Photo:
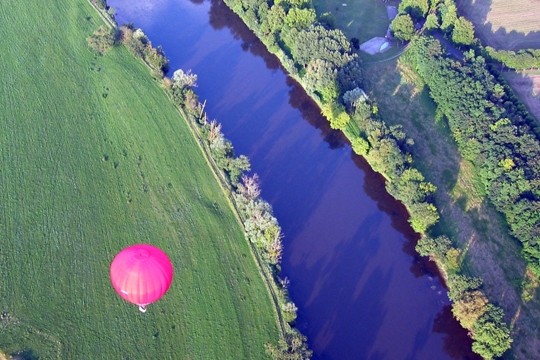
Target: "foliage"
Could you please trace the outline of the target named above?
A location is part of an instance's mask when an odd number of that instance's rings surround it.
[[[396,17],[392,22],[392,29],[394,36],[399,39],[407,41],[411,40],[415,32],[414,24],[412,19],[410,15],[406,14],[403,14]]]
[[[538,211],[540,200],[540,143],[524,108],[510,95],[506,91],[488,71],[484,58],[468,52],[463,62],[457,62],[448,58],[440,51],[431,51],[441,46],[433,39],[418,39],[404,58],[412,64],[429,87],[431,96],[445,116],[459,148],[464,157],[475,165],[478,176],[484,187],[485,192],[498,211],[503,213],[513,233],[523,244],[523,252],[536,275],[540,274],[540,245],[537,241],[540,234],[540,216]]]
[[[431,256],[441,260],[445,258],[446,254],[452,245],[450,239],[445,236],[441,236],[435,239],[428,236],[424,235],[419,240],[416,246],[416,250],[420,255],[425,256]]]
[[[472,329],[474,325],[478,320],[487,310],[488,301],[485,295],[480,291],[477,290],[464,293],[458,301],[454,303],[451,311],[464,328],[468,329]]]
[[[271,205],[260,198],[260,190],[257,175],[249,176],[243,175],[242,180],[237,186],[237,190],[234,197],[239,211],[244,223],[246,236],[262,253],[264,258],[272,265],[276,265],[280,262],[282,253],[282,237],[281,228],[273,215]]]
[[[107,7],[107,1],[105,0],[92,0],[92,1],[98,8],[102,9],[106,9]]]
[[[368,154],[370,146],[368,141],[364,138],[359,135],[354,137],[351,140],[351,144],[353,151],[357,154],[362,156],[366,156]]]
[[[337,68],[343,66],[357,56],[352,54],[350,43],[340,30],[328,30],[318,24],[302,30],[292,29],[286,34],[284,34],[283,39],[290,50],[295,63],[301,67],[305,67],[311,60],[318,59],[325,60]]]
[[[425,28],[429,30],[436,29],[440,26],[439,23],[437,16],[434,14],[430,14],[426,17]]]
[[[293,302],[288,302],[281,306],[281,308],[285,316],[285,320],[290,323],[291,323],[295,320],[297,316],[297,312],[298,308],[296,306]]]
[[[408,14],[414,19],[418,21],[424,18],[428,12],[429,6],[428,0],[404,0],[399,3],[398,10],[400,14]]]
[[[347,125],[351,119],[349,115],[345,110],[343,106],[339,104],[335,106],[335,103],[326,103],[322,108],[322,114],[329,120],[331,128],[336,129],[344,129]]]
[[[352,111],[350,112],[354,112],[361,102],[366,102],[367,100],[367,96],[363,90],[358,87],[348,91],[343,94],[343,103]],[[366,117],[370,115],[371,111],[369,110],[368,114]]]
[[[452,41],[457,44],[468,45],[472,44],[474,40],[474,27],[472,23],[463,17],[459,17],[454,23],[454,27],[452,31]]]
[[[120,29],[122,42],[131,53],[140,58],[154,71],[155,75],[161,78],[166,70],[167,68],[168,62],[161,47],[154,48],[149,40],[141,29],[134,29],[130,26],[122,26]]]
[[[502,63],[509,68],[517,70],[522,70],[534,68],[540,68],[540,49],[527,49],[515,51],[501,50],[497,50],[491,47],[487,46],[485,49],[488,56]]]
[[[312,351],[307,348],[306,343],[306,339],[303,335],[296,331],[294,331],[286,334],[285,339],[280,340],[277,346],[269,344],[266,345],[266,350],[268,355],[270,355],[272,359],[277,360],[306,360],[310,359],[312,355]]]
[[[448,32],[452,30],[455,23],[458,17],[457,12],[457,8],[453,0],[445,0],[443,4],[440,5],[438,9],[438,13],[441,19],[441,24],[440,28],[443,30]]]
[[[450,274],[448,278],[448,283],[450,289],[448,294],[450,299],[455,302],[461,300],[464,295],[468,292],[479,289],[482,285],[482,281],[480,278],[467,276],[462,274]]]
[[[400,199],[407,204],[423,202],[432,194],[435,192],[436,188],[433,184],[426,182],[424,177],[416,168],[408,168],[404,170],[399,178],[389,184],[388,189],[389,193],[394,194],[399,194]]]
[[[315,20],[316,16],[314,9],[309,9],[291,8],[285,18],[285,25],[291,28],[302,29],[308,28]]]
[[[503,320],[503,314],[501,309],[490,304],[487,305],[484,313],[475,324],[473,331],[473,336],[474,340],[473,345],[473,350],[485,359],[492,359],[501,356],[504,352],[510,348],[512,342],[509,329]]]
[[[115,45],[116,41],[116,33],[115,29],[111,29],[106,26],[102,25],[91,35],[87,39],[88,46],[92,49],[100,54],[102,54]]]
[[[426,232],[428,228],[438,222],[439,218],[438,212],[436,208],[433,204],[429,203],[417,203],[409,205],[409,209],[410,217],[409,221],[412,227],[416,232],[421,233]]]

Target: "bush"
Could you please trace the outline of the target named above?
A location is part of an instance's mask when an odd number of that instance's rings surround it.
[[[478,320],[487,310],[488,301],[486,297],[482,292],[476,290],[464,293],[460,300],[455,303],[452,308],[452,312],[463,327],[467,329],[472,329]]]
[[[433,204],[427,203],[416,203],[409,206],[410,217],[409,221],[413,229],[414,230],[419,233],[425,233],[429,227],[433,225],[438,222],[439,218],[438,212],[436,208]]]
[[[485,359],[492,359],[501,356],[504,352],[510,348],[512,341],[510,337],[510,331],[506,324],[504,323],[502,310],[490,304],[485,307],[486,309],[484,315],[479,318],[474,327],[473,332],[473,351],[479,354]]]
[[[454,23],[454,27],[452,31],[452,41],[457,44],[469,45],[473,43],[474,39],[474,27],[472,23],[463,17],[459,17]]]
[[[425,256],[430,256],[436,258],[441,261],[445,258],[446,254],[451,248],[452,244],[449,238],[445,236],[441,236],[434,239],[425,235],[421,237],[416,246],[416,250],[420,255]]]
[[[411,40],[415,32],[413,21],[410,15],[404,14],[396,17],[392,22],[392,30],[396,38],[407,41]]]
[[[102,54],[115,45],[117,36],[116,35],[116,31],[105,26],[100,26],[94,33],[87,38],[87,43],[90,48],[100,54]]]

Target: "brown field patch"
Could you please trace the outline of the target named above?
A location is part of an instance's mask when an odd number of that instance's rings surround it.
[[[532,72],[521,72],[509,71],[502,74],[519,97],[527,107],[531,114],[536,117],[536,119],[540,121],[540,71]]]
[[[456,0],[460,14],[465,16],[474,23],[477,35],[485,45],[491,46],[497,49],[514,50],[528,48],[540,48],[540,0]]]

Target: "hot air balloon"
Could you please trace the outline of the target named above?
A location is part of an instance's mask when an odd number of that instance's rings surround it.
[[[146,306],[160,299],[168,290],[171,284],[174,272],[172,264],[167,254],[157,247],[147,244],[137,244],[125,248],[118,253],[114,258],[110,267],[110,276],[112,285],[115,290],[122,298],[131,303],[138,305],[141,312],[146,312]]]

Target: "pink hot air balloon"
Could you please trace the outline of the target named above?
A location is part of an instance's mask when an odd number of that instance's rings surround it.
[[[129,302],[139,305],[139,311],[146,312],[146,306],[160,299],[168,290],[172,281],[174,272],[172,264],[166,253],[154,246],[147,244],[137,244],[125,248],[116,255],[111,264],[110,269],[110,276],[112,285],[118,294],[124,299]]]

